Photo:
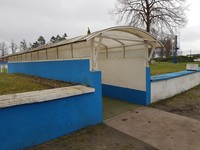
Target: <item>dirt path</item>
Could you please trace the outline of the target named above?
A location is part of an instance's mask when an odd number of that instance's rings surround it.
[[[71,134],[51,141],[37,146],[29,149],[30,150],[155,150],[157,149],[149,145],[136,139],[129,136],[110,127],[105,125],[106,124],[102,124],[95,126],[86,128],[79,131]]]

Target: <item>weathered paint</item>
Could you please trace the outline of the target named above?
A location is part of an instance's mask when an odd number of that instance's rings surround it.
[[[67,60],[65,61],[55,61],[33,62],[9,63],[9,73],[21,73],[25,74],[38,76],[46,78],[59,80],[66,81],[77,82],[83,84],[88,85],[96,89],[94,93],[86,94],[64,98],[56,99],[52,101],[28,104],[19,105],[11,107],[0,109],[0,141],[1,149],[13,150],[14,149],[24,149],[37,144],[50,140],[69,133],[73,132],[82,128],[102,122],[102,103],[101,80],[101,76],[100,72],[89,72],[89,60]]]
[[[175,95],[190,89],[195,86],[196,86],[200,84],[200,70],[198,71],[184,71],[173,73],[165,74],[157,76],[153,76],[151,79],[151,103],[154,102],[171,97]]]

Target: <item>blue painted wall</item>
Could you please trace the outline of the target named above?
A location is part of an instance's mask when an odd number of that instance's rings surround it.
[[[95,92],[90,94],[86,94],[81,96],[77,96],[68,98],[60,99],[53,101],[38,103],[16,106],[0,109],[0,148],[5,149],[11,150],[16,149],[23,149],[58,137],[72,132],[88,126],[96,124],[102,122],[102,97],[101,76],[101,72],[89,72],[89,60],[68,60],[66,61],[55,61],[10,63],[8,64],[8,68],[9,73],[21,73],[25,74],[38,76],[46,78],[67,81],[75,82],[90,86],[95,88]]]
[[[132,89],[126,88],[110,85],[103,84],[102,86],[102,90],[103,96],[114,98],[125,101],[132,103],[143,105],[147,104],[145,102],[146,96],[146,92]]]
[[[102,87],[102,92],[103,96],[105,96],[118,99],[121,100],[141,105],[148,105],[150,104],[151,94],[150,77],[150,68],[146,68],[146,91],[142,91],[134,89],[132,89],[121,87],[110,85],[103,84]]]
[[[23,105],[1,109],[0,110],[0,150],[19,150],[24,149],[29,147],[58,137],[75,131],[82,128],[102,122],[102,113],[101,102],[94,98],[94,94],[85,94],[85,95],[70,97],[47,102],[30,104]]]
[[[8,72],[11,73],[20,73],[38,76],[51,79],[55,79],[59,80],[77,82],[83,84],[89,85],[91,80],[92,73],[89,70],[89,60],[66,60],[64,61],[53,61],[33,62],[24,62],[26,63],[21,62],[11,63],[8,64],[9,66]]]
[[[20,73],[37,76],[43,77],[45,78],[58,80],[65,81],[69,81],[79,83],[83,85],[88,85],[95,88],[96,92],[95,91],[95,96],[99,99],[97,100],[102,100],[102,96],[101,77],[101,72],[99,71],[91,72],[89,66],[90,66],[88,58],[84,60],[74,60],[54,61],[33,62],[24,62],[12,63],[8,63],[8,73]]]

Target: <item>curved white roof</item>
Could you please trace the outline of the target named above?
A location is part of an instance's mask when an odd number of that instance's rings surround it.
[[[162,43],[158,41],[157,40],[154,36],[143,30],[138,28],[127,26],[115,26],[117,27],[113,27],[98,31],[97,31],[85,36],[81,36],[77,37],[67,40],[57,43],[53,46],[56,46],[73,43],[76,42],[84,41],[88,41],[92,39],[92,38],[96,38],[96,41],[98,41],[98,37],[99,39],[101,35],[103,39],[102,41],[102,45],[109,47],[124,45],[134,45],[134,44],[147,42],[148,43],[152,46],[157,47],[163,47]]]
[[[113,27],[109,28],[99,31],[93,33],[85,37],[86,40],[90,40],[90,39],[102,36],[103,39],[102,44],[106,42],[105,38],[106,39],[109,40],[109,44],[113,46],[112,44],[116,43],[120,44],[120,43],[125,45],[129,45],[129,44],[133,45],[134,44],[147,42],[148,43],[152,46],[157,47],[163,47],[162,43],[158,41],[157,40],[154,36],[145,31],[141,29],[129,26],[116,26],[118,27]],[[115,41],[116,42],[111,42],[111,41]]]
[[[113,27],[98,31],[92,33],[88,35],[80,36],[70,39],[64,40],[60,42],[46,45],[32,49],[22,52],[11,55],[8,56],[10,56],[37,51],[60,46],[65,45],[82,42],[84,41],[88,41],[92,39],[95,39],[95,43],[96,41],[98,43],[100,38],[102,38],[101,45],[103,47],[110,48],[108,47],[113,47],[135,45],[141,44],[148,43],[148,46],[156,48],[159,47],[163,47],[162,43],[158,41],[157,40],[154,36],[145,31],[141,29],[129,26],[115,26],[117,27]]]

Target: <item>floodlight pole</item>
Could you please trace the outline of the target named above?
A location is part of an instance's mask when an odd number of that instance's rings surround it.
[[[175,63],[176,65],[177,61],[177,52],[179,48],[178,49],[177,42],[177,35],[175,35],[174,38],[174,46],[173,59],[173,63]]]

